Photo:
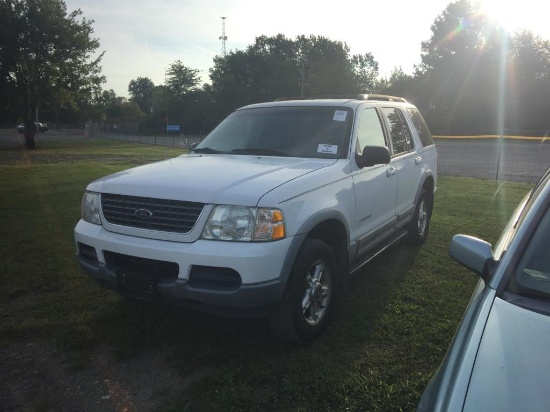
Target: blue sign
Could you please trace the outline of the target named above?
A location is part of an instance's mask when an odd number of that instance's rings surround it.
[[[169,132],[180,132],[180,125],[166,125],[168,133]]]

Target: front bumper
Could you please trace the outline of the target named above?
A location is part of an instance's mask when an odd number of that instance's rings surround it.
[[[125,295],[157,302],[186,306],[198,310],[229,315],[228,311],[248,317],[264,316],[262,309],[271,308],[281,300],[291,266],[300,243],[300,239],[293,237],[273,242],[257,243],[198,240],[190,243],[183,243],[141,238],[109,232],[102,227],[81,220],[74,229],[78,261],[85,272],[102,286]],[[126,276],[138,281],[138,287],[125,287]]]

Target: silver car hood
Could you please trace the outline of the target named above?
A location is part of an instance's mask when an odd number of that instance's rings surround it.
[[[550,380],[550,316],[540,314],[515,305],[496,297],[490,312],[473,369],[464,407],[464,411],[550,411],[550,392],[548,384]]]

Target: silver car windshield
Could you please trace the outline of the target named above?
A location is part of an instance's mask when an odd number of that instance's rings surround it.
[[[522,255],[515,269],[514,274],[510,280],[507,291],[529,297],[540,298],[550,301],[550,213],[548,209],[537,227]]]
[[[284,107],[274,107],[243,109],[236,111],[229,116],[216,128],[194,149],[192,153],[229,154],[246,154],[268,156],[282,156],[316,158],[346,158],[348,152],[353,116],[352,110],[348,108],[329,106],[286,106]]]

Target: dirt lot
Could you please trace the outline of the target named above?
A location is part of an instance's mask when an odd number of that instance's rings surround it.
[[[46,342],[28,342],[0,349],[0,402],[3,411],[129,411],[151,411],[161,400],[183,394],[192,381],[214,374],[215,370],[205,370],[184,378],[179,375],[166,360],[171,357],[168,349],[162,348],[126,362],[116,360],[112,349],[107,347],[96,347],[92,353],[77,355],[57,351],[54,346]]]

